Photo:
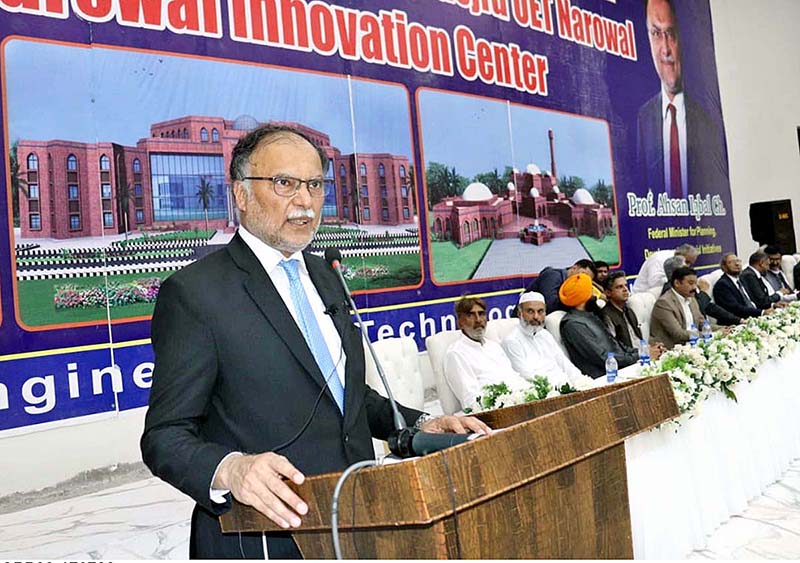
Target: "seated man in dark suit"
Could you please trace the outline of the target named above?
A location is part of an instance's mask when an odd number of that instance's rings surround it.
[[[724,273],[714,286],[713,293],[714,300],[717,305],[739,318],[760,317],[765,310],[756,306],[740,279],[740,275],[742,270],[741,261],[735,253],[725,253],[722,258],[720,266]]]
[[[569,277],[562,285],[559,292],[561,302],[570,309],[560,323],[562,342],[573,364],[583,373],[595,379],[605,375],[605,363],[608,352],[613,352],[617,360],[620,369],[634,364],[639,358],[638,348],[622,346],[608,332],[597,314],[598,307],[596,298],[593,294],[591,277],[581,273]],[[650,347],[650,354],[653,361],[659,357],[664,347],[657,345]]]
[[[365,385],[365,361],[361,334],[353,323],[335,272],[322,259],[304,251],[319,227],[325,192],[326,155],[308,136],[292,127],[265,125],[243,136],[233,150],[230,171],[235,202],[241,214],[241,228],[226,247],[173,274],[162,284],[151,323],[155,365],[141,448],[144,462],[155,474],[194,499],[189,557],[207,559],[244,558],[297,558],[301,555],[289,534],[260,533],[222,534],[217,516],[231,509],[232,497],[257,509],[283,529],[296,528],[310,507],[287,486],[287,480],[300,485],[307,474],[341,471],[354,462],[374,457],[371,437],[385,439],[394,428],[393,413],[387,400]],[[433,431],[489,431],[475,418],[442,417],[427,421],[419,410],[399,407],[406,422]]]
[[[748,267],[743,270],[740,277],[742,283],[756,306],[761,309],[767,309],[773,306],[782,306],[781,293],[774,290],[768,283],[764,277],[769,267],[769,257],[762,251],[757,251],[750,256]]]
[[[683,266],[675,270],[672,274],[671,281],[672,287],[657,300],[654,306],[650,321],[650,342],[661,341],[667,349],[671,349],[678,344],[683,344],[689,341],[692,327],[699,332],[703,324],[704,319],[695,298],[697,283],[696,271],[689,267]]]
[[[606,278],[605,291],[607,303],[600,313],[601,318],[611,335],[618,341],[621,346],[629,348],[635,348],[639,345],[642,335],[639,320],[633,311],[626,305],[630,296],[624,271],[614,271]]]
[[[569,268],[559,268],[545,267],[531,283],[526,287],[525,292],[537,292],[543,295],[546,301],[546,310],[549,312],[566,309],[559,299],[558,291],[562,284],[568,277],[578,273],[584,273],[593,280],[596,276],[595,264],[591,260],[585,259],[579,260]]]
[[[727,311],[715,303],[709,294],[710,288],[710,284],[704,279],[698,277],[697,286],[697,291],[695,297],[701,312],[705,317],[712,317],[712,322],[715,321],[717,325],[724,326],[731,326],[740,324],[744,321],[739,317]]]

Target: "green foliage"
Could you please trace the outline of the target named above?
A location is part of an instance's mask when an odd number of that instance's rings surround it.
[[[579,390],[572,386],[567,382],[562,385],[556,389],[560,395],[563,395],[576,392]]]
[[[574,176],[562,176],[558,181],[558,185],[561,192],[565,194],[570,199],[578,189],[584,189],[586,188],[584,180],[580,177]]]
[[[429,162],[426,172],[426,181],[428,192],[428,199],[431,206],[437,203],[446,197],[451,197],[461,195],[468,184],[468,179],[458,173],[454,167],[449,168],[443,164],[435,162]]]
[[[473,181],[482,183],[488,187],[493,194],[499,195],[506,185],[506,182],[503,181],[503,177],[499,173],[496,168],[489,172],[478,173],[474,176]]]
[[[497,384],[491,384],[483,386],[483,394],[477,397],[477,401],[485,411],[486,410],[494,408],[498,397],[501,395],[511,393],[510,389],[505,382]]]
[[[613,192],[613,186],[605,183],[601,178],[594,184],[590,190],[595,201],[603,204],[615,212]]]

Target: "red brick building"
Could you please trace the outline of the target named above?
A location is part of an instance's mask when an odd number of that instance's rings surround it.
[[[116,234],[140,228],[204,228],[205,214],[200,194],[205,193],[208,203],[209,227],[225,228],[236,220],[227,175],[232,151],[239,138],[261,124],[247,115],[230,121],[217,117],[187,116],[181,118],[152,124],[149,137],[141,138],[134,147],[105,142],[85,143],[58,140],[44,141],[21,140],[18,145],[18,159],[27,194],[20,194],[20,222],[22,238],[68,238]],[[323,209],[323,221],[327,222],[393,226],[413,223],[416,212],[407,157],[388,154],[343,154],[331,143],[328,135],[298,123],[272,122],[297,127],[318,143],[331,160],[325,175],[328,188]]]
[[[503,194],[495,195],[484,185],[478,182],[469,185],[461,196],[444,198],[433,206],[434,219],[433,226],[434,234],[438,240],[453,240],[461,247],[482,238],[515,238],[520,236],[520,230],[528,226],[532,220],[546,229],[548,233],[546,240],[556,237],[586,235],[601,239],[608,230],[613,228],[613,213],[611,209],[595,202],[588,190],[578,189],[570,199],[561,193],[556,183],[556,169],[553,131],[549,129],[552,174],[541,171],[535,164],[529,164],[524,172],[514,170],[513,181],[509,183]]]

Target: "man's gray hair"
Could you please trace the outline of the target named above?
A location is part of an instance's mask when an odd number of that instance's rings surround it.
[[[249,174],[250,156],[261,144],[276,139],[295,135],[305,140],[315,149],[321,161],[323,172],[327,169],[328,159],[323,150],[305,133],[296,128],[284,125],[267,124],[251,131],[239,139],[232,152],[229,174],[231,182],[242,181]]]
[[[758,250],[752,254],[749,258],[749,265],[754,266],[759,263],[763,261],[768,259],[768,255],[762,250]]]
[[[676,255],[667,259],[664,263],[664,271],[668,280],[670,280],[674,271],[678,268],[684,266],[686,262],[684,255]]]
[[[699,256],[700,252],[696,247],[690,244],[682,244],[675,249],[675,255],[680,255],[685,257],[694,256]]]

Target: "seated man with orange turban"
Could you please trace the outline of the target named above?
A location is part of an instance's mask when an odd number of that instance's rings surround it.
[[[597,313],[599,309],[596,297],[593,293],[592,279],[585,274],[576,274],[566,278],[559,291],[559,299],[569,310],[560,323],[561,339],[574,365],[582,372],[595,379],[605,375],[605,363],[608,352],[613,352],[620,369],[635,363],[639,357],[638,348],[624,346],[611,337]],[[657,344],[650,347],[651,359],[658,359],[663,348]]]

